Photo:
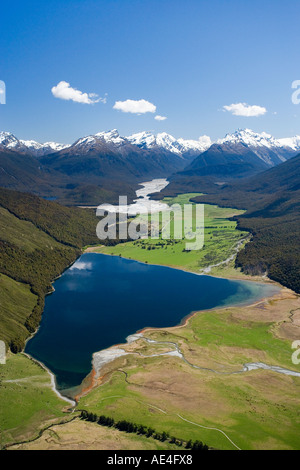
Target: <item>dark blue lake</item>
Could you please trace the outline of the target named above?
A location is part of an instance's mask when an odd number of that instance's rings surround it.
[[[145,264],[135,261],[112,256],[91,253],[82,255],[54,284],[55,292],[46,298],[45,308],[39,330],[27,344],[25,351],[33,357],[42,362],[55,374],[58,389],[64,389],[79,385],[85,376],[91,371],[92,353],[126,341],[126,337],[145,327],[162,327],[173,326],[180,323],[182,319],[194,311],[212,308],[229,304],[249,303],[273,293],[274,287],[253,282],[235,281],[198,275],[166,267]]]

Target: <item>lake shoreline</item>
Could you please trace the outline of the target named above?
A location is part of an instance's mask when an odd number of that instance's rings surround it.
[[[278,288],[284,287],[278,282],[271,279],[265,275],[263,276],[256,275],[256,276],[247,275],[242,273],[239,275],[238,270],[235,276],[230,275],[229,273],[223,276],[215,274],[204,273],[191,270],[179,265],[169,265],[165,264],[153,263],[146,262],[129,257],[97,251],[95,251],[104,245],[94,245],[96,246],[91,246],[85,249],[82,254],[88,253],[92,253],[102,255],[115,257],[119,257],[126,260],[135,261],[145,265],[152,266],[158,266],[182,271],[200,276],[206,276],[218,279],[223,279],[250,282],[255,282],[264,284],[268,284],[278,286]]]
[[[46,365],[23,350],[23,354],[41,366],[49,374],[51,381],[51,386],[54,393],[62,399],[68,402],[74,407],[76,407],[80,398],[96,387],[100,385],[104,377],[98,377],[93,366],[94,356],[102,351],[109,351],[126,346],[129,343],[117,343],[113,344],[104,350],[94,351],[91,363],[91,370],[79,385],[73,388],[78,389],[83,386],[82,391],[74,395],[69,391],[72,389],[57,389],[56,376]],[[129,336],[143,335],[150,332],[162,330],[169,331],[187,326],[191,319],[195,316],[202,313],[212,311],[221,311],[231,306],[229,305],[221,305],[216,307],[193,311],[183,317],[177,325],[160,327],[150,327],[146,326],[133,332]],[[255,300],[255,303],[252,300],[232,305],[234,307],[249,307],[254,306],[267,300],[277,300],[278,294],[287,289],[286,288],[268,278],[250,279],[238,278],[227,278],[230,280],[234,280],[247,283],[251,281],[260,284],[265,284],[273,286],[278,289],[269,296],[265,296]],[[221,277],[210,274],[205,274],[183,269],[179,267],[145,263],[141,261],[121,257],[124,259],[149,266],[159,266],[165,268],[180,270],[195,275],[215,278],[226,279]],[[62,273],[53,280],[53,283],[61,277],[63,273],[73,265],[86,253],[91,253],[119,257],[116,255],[111,255],[107,253],[97,253],[85,250],[77,259],[64,269]],[[38,331],[40,327],[26,340],[26,344]],[[53,286],[53,290],[46,295],[49,295],[56,291]]]
[[[125,343],[117,343],[104,350],[93,353],[93,358],[91,363],[92,367],[91,371],[80,385],[76,389],[76,393],[73,397],[77,403],[84,396],[85,396],[95,388],[101,385],[107,376],[107,373],[103,375],[98,376],[98,372],[94,367],[94,355],[95,355],[104,351],[111,351],[116,350],[116,357],[103,365],[112,364],[114,360],[122,356],[117,354],[117,350],[125,350],[124,348],[143,337],[146,333],[157,332],[163,330],[167,332],[171,332],[178,329],[187,327],[190,321],[197,315],[204,313],[215,311],[222,313],[232,306],[229,305],[196,311],[195,311],[184,317],[179,324],[167,327],[145,327],[128,336]],[[270,302],[283,301],[287,298],[291,298],[298,295],[293,291],[285,287],[281,286],[281,288],[270,296],[264,297],[252,303],[241,305],[233,305],[232,308],[254,308],[269,301]],[[136,339],[132,341],[127,341],[131,337]],[[80,388],[84,383],[84,387]]]
[[[261,284],[266,284],[278,288],[277,294],[282,288],[282,286],[266,277],[252,277],[243,275],[229,276],[224,277],[208,273],[197,272],[187,269],[182,266],[173,266],[148,263],[130,258],[127,258],[122,256],[122,258],[150,266],[158,266],[182,271],[200,276],[246,282],[253,282]],[[131,334],[132,336],[154,330],[184,327],[194,316],[203,311],[220,310],[224,309],[223,304],[218,307],[193,311],[183,317],[178,324],[170,327],[144,327]],[[54,279],[53,283],[62,276],[62,274],[74,264],[80,257],[86,253],[102,254],[118,257],[117,255],[112,255],[108,253],[102,253],[96,251],[99,245],[87,247],[77,259],[64,269],[61,274]],[[38,361],[27,353],[26,354],[35,361],[39,362],[42,367],[47,370],[51,378],[51,382],[54,383],[54,388],[59,395],[63,395],[64,390],[58,390],[56,383],[55,376],[42,362]],[[80,387],[84,382],[90,378],[92,383],[100,381],[98,380],[93,372],[93,358],[91,364],[92,368],[83,381],[78,387]],[[241,304],[235,304],[232,306],[245,306],[252,305],[252,299]],[[124,344],[124,343],[111,344],[107,350],[112,349]],[[40,325],[35,332],[27,339],[26,344],[39,331]],[[256,299],[253,305],[264,300],[266,298]],[[47,295],[52,294],[55,290],[51,282],[52,290]],[[145,190],[145,184],[151,184],[151,182],[144,183],[140,183],[140,186],[144,186]],[[93,352],[93,356],[98,353],[103,350]],[[90,390],[90,384],[86,387]],[[272,293],[271,297],[276,294]],[[75,400],[77,403],[77,396]]]
[[[44,370],[49,374],[51,381],[51,388],[56,395],[61,399],[66,402],[67,402],[74,408],[77,404],[75,400],[69,398],[61,393],[60,392],[56,387],[55,374],[51,372],[51,370],[40,361],[34,358],[30,355],[27,352],[26,354],[23,350],[22,354],[25,356],[30,360],[37,364]]]

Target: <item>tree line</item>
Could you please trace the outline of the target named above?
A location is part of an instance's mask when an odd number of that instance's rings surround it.
[[[80,418],[83,420],[95,423],[99,425],[114,428],[124,432],[130,433],[134,433],[138,435],[143,435],[148,438],[152,437],[152,438],[161,442],[168,442],[187,449],[194,450],[208,450],[208,446],[200,441],[196,440],[194,441],[190,440],[186,442],[173,436],[170,436],[168,432],[159,432],[150,427],[139,424],[134,423],[126,420],[115,421],[114,418],[108,417],[104,415],[99,416],[95,413],[89,412],[86,410],[81,410]]]

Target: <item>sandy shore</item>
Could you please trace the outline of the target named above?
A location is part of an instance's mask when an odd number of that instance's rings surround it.
[[[72,407],[76,407],[76,401],[75,401],[64,396],[57,390],[55,381],[55,377],[53,373],[41,362],[35,359],[28,354],[24,352],[22,352],[23,355],[40,366],[49,374],[51,382],[51,388],[58,397],[63,400],[69,403]]]

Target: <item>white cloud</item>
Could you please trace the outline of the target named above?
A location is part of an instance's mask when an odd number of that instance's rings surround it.
[[[70,268],[71,271],[76,269],[79,270],[91,270],[92,268],[92,262],[91,262],[78,261],[74,263]]]
[[[206,146],[210,146],[212,143],[211,138],[209,136],[205,135],[201,136],[200,136],[198,140],[200,143]]]
[[[158,115],[156,115],[154,119],[158,121],[163,121],[167,119],[167,117]]]
[[[226,106],[223,106],[223,109],[232,113],[232,114],[237,116],[252,117],[264,115],[267,111],[265,107],[263,107],[256,105],[249,105],[246,103],[237,103]]]
[[[52,88],[51,91],[54,97],[65,100],[69,100],[80,103],[88,104],[92,104],[102,101],[100,102],[106,103],[106,98],[100,98],[97,94],[93,93],[84,93],[79,90],[72,88],[68,82],[62,81]]]
[[[151,113],[155,113],[156,111],[156,106],[148,101],[144,100],[145,99],[137,100],[132,100],[128,99],[125,101],[116,101],[113,107],[114,109],[119,110],[126,113],[142,114],[150,112]]]

